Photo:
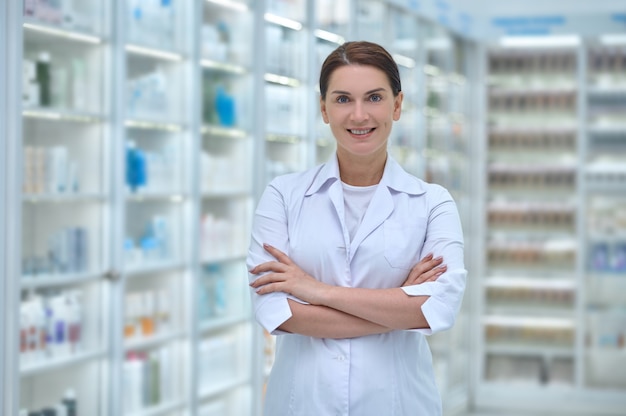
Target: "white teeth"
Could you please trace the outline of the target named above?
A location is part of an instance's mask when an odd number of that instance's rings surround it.
[[[368,133],[372,130],[371,129],[363,130],[355,130],[353,129],[349,131],[353,134],[359,135],[363,135]]]

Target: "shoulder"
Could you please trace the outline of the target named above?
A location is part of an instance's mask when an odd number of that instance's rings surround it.
[[[311,185],[324,165],[323,164],[301,171],[289,173],[277,176],[272,179],[268,185],[268,187],[275,189],[284,196],[300,194],[304,195]]]
[[[416,180],[420,181],[423,188],[426,192],[428,198],[436,201],[443,199],[452,199],[450,192],[443,186],[439,184],[426,182],[420,179],[416,178]]]
[[[393,184],[391,188],[395,188],[399,191],[405,192],[416,197],[422,197],[430,201],[439,202],[437,201],[452,199],[450,192],[443,185],[428,182],[402,169],[403,170],[396,171],[396,176],[395,187]]]

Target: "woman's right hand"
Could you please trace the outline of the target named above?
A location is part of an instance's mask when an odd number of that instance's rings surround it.
[[[402,287],[414,285],[437,280],[437,278],[447,270],[447,266],[442,264],[444,258],[440,257],[434,258],[432,253],[426,256],[412,268],[407,278],[402,285]]]

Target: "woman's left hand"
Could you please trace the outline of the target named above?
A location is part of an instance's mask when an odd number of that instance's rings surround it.
[[[262,295],[274,292],[285,292],[311,304],[317,305],[321,304],[321,299],[323,292],[327,289],[327,285],[317,280],[313,277],[305,272],[296,264],[283,252],[267,244],[264,244],[264,249],[278,260],[260,264],[250,270],[250,273],[255,274],[267,273],[250,284],[251,287],[255,288],[257,294]]]

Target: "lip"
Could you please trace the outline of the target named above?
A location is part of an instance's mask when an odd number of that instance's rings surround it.
[[[371,127],[373,128],[357,128],[347,129],[348,134],[353,137],[359,139],[364,139],[369,137],[373,134],[376,129],[376,128]],[[362,132],[366,132],[367,133],[362,133]],[[353,133],[356,132],[358,133]]]

